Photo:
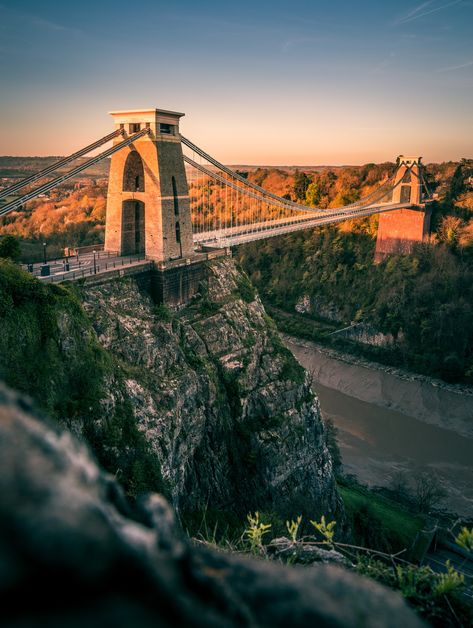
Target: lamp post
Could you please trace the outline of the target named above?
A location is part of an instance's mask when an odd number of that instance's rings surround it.
[[[94,274],[98,273],[97,272],[96,261],[96,252],[94,249],[93,253],[94,269]]]
[[[40,269],[40,276],[45,277],[50,275],[50,267],[47,263],[46,250],[47,243],[43,241],[43,263]]]

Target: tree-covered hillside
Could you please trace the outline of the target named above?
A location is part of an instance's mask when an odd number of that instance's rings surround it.
[[[428,170],[430,185],[438,191],[439,197],[433,207],[431,242],[418,246],[412,255],[391,256],[379,265],[373,264],[376,235],[376,218],[348,221],[340,226],[330,226],[243,246],[238,252],[241,262],[268,303],[293,313],[295,305],[304,296],[335,311],[340,322],[362,321],[385,333],[391,333],[398,341],[383,353],[384,360],[451,381],[473,381],[473,193],[470,188],[471,163],[465,160],[454,167],[448,166]],[[327,172],[311,178],[300,172],[295,179],[295,195],[302,195],[298,187],[304,182],[308,197],[311,189],[321,189],[321,180],[327,178]],[[350,194],[350,188],[340,186],[340,176],[333,175],[328,197]],[[359,171],[358,178],[365,176]]]
[[[269,240],[239,248],[237,253],[262,295],[269,303],[292,312],[297,301],[304,296],[319,300],[337,311],[342,322],[363,321],[384,332],[391,332],[400,342],[383,357],[394,363],[450,380],[473,381],[472,349],[473,257],[473,164],[470,159],[456,163],[430,164],[425,168],[429,189],[439,197],[432,205],[432,234],[430,243],[417,248],[413,255],[392,257],[376,267],[373,263],[377,226],[377,216]],[[23,260],[40,255],[34,248],[42,249],[42,241],[48,241],[48,251],[60,253],[62,246],[96,243],[102,241],[105,216],[105,181],[86,181],[53,191],[48,199],[39,198],[27,204],[25,209],[5,217],[0,224],[0,234],[18,235],[21,239]],[[395,163],[383,163],[352,167],[324,168],[307,170],[256,168],[242,174],[268,190],[311,206],[334,207],[351,202],[373,190],[394,171]],[[217,205],[226,201],[219,188],[209,183],[208,193]]]

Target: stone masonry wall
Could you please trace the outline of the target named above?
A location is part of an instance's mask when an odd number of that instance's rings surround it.
[[[430,211],[426,209],[419,209],[417,210],[407,209],[396,210],[379,214],[379,222],[375,254],[375,261],[379,262],[390,254],[407,254],[412,252],[414,244],[424,242],[428,237],[430,229]]]

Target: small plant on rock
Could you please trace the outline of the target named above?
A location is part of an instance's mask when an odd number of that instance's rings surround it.
[[[286,526],[291,540],[294,544],[297,543],[297,538],[300,525],[302,521],[302,515],[299,515],[296,520],[286,521]]]
[[[287,564],[308,564],[321,560],[316,551],[321,545],[329,549],[324,555],[332,554],[344,557],[349,565],[359,573],[400,592],[410,605],[435,628],[454,628],[472,625],[472,613],[468,600],[466,579],[461,569],[457,569],[447,560],[444,572],[434,571],[429,565],[417,565],[402,558],[403,550],[394,554],[361,545],[355,545],[335,540],[336,520],[327,521],[323,514],[319,521],[309,520],[322,540],[316,540],[313,536],[301,537],[302,514],[285,522],[289,538],[274,539],[268,544],[263,544],[263,537],[271,531],[272,526],[261,521],[259,512],[247,515],[248,527],[244,530],[245,549],[256,555],[279,560]],[[468,552],[473,550],[473,529],[463,527],[455,538],[458,545]],[[370,523],[374,527],[381,524],[373,518]]]
[[[256,511],[253,516],[250,512],[247,516],[247,520],[249,525],[245,530],[244,535],[249,543],[250,551],[254,554],[258,554],[260,555],[265,553],[265,549],[263,543],[263,536],[268,533],[271,527],[271,524],[265,524],[260,521],[260,515],[258,511]]]
[[[447,560],[446,565],[447,569],[447,573],[441,573],[437,575],[437,581],[433,588],[434,595],[439,597],[450,593],[458,589],[464,585],[465,579],[463,574],[458,572],[451,564],[449,560]]]
[[[324,515],[323,514],[319,523],[310,519],[310,522],[315,529],[323,536],[324,542],[333,546],[334,530],[336,523],[335,521],[331,521],[327,523]]]
[[[465,527],[463,527],[455,539],[456,544],[463,549],[468,552],[473,552],[473,528],[469,529]]]

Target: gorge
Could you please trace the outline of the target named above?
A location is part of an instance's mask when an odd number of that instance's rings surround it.
[[[2,303],[1,376],[6,382],[36,399],[39,405],[75,433],[89,442],[102,465],[118,477],[131,495],[147,490],[158,490],[168,495],[177,511],[198,511],[206,508],[229,510],[241,516],[252,510],[305,511],[312,516],[333,514],[342,524],[343,512],[336,490],[317,399],[311,391],[305,373],[281,341],[272,321],[268,318],[251,284],[229,258],[208,263],[208,279],[202,283],[200,296],[187,307],[175,312],[155,304],[146,289],[146,276],[141,279],[125,278],[95,286],[42,286],[5,262],[1,276]]]

